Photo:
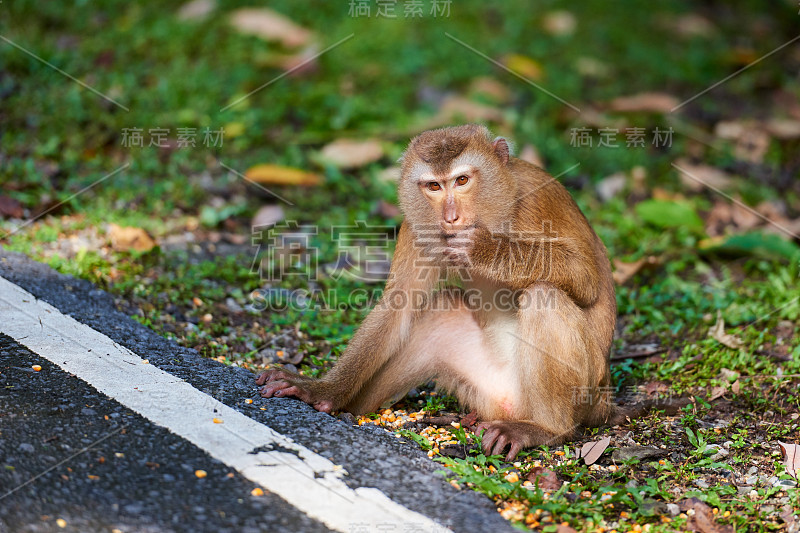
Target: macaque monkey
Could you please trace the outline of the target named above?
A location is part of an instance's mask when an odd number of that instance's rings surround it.
[[[263,397],[295,397],[326,413],[343,410],[356,414],[373,412],[388,402],[396,401],[413,387],[432,379],[438,388],[456,396],[461,405],[477,413],[486,454],[505,454],[510,462],[524,447],[559,444],[572,437],[579,426],[601,425],[611,416],[609,357],[616,316],[614,287],[605,247],[565,188],[541,168],[511,156],[506,139],[492,139],[487,129],[476,124],[426,131],[413,139],[403,157],[398,193],[404,217],[384,295],[356,332],[339,361],[322,379],[312,379],[280,369],[268,369],[256,379]]]

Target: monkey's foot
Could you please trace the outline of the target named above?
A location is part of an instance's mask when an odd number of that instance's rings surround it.
[[[506,456],[506,461],[512,461],[520,451],[524,448],[536,445],[550,445],[559,444],[564,441],[565,436],[547,431],[535,423],[523,421],[509,421],[499,420],[478,423],[474,432],[478,433],[481,429],[485,430],[482,439],[482,447],[487,455],[494,455],[501,454],[508,446],[509,450]]]
[[[278,397],[294,397],[310,405],[319,411],[331,414],[333,407],[332,401],[323,398],[320,389],[322,388],[319,381],[292,373],[288,371],[279,369],[271,369],[263,372],[256,380],[256,384],[260,386],[260,395],[265,398]]]

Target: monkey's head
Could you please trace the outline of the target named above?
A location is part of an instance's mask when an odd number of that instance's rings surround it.
[[[446,128],[423,132],[412,140],[402,159],[402,171],[398,191],[401,209],[412,228],[440,228],[442,237],[453,237],[463,230],[481,226],[494,231],[499,230],[502,222],[508,220],[516,195],[516,187],[508,168],[510,155],[508,143],[502,138],[493,139],[485,126],[473,124]]]

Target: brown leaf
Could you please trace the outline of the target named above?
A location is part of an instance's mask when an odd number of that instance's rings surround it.
[[[461,424],[467,427],[471,427],[475,425],[477,421],[477,411],[472,411],[461,418]]]
[[[542,158],[537,149],[532,144],[526,144],[521,150],[519,154],[518,158],[524,161],[526,161],[539,167],[544,169],[544,163]]]
[[[535,467],[527,474],[526,479],[530,481],[541,489],[547,491],[552,491],[560,489],[562,485],[562,483],[555,472],[544,467]]]
[[[619,97],[609,102],[609,107],[612,111],[619,112],[637,112],[660,113],[669,113],[674,108],[680,104],[680,100],[674,96],[669,94],[656,92],[647,92],[629,96]]]
[[[321,157],[326,161],[340,168],[358,168],[381,159],[384,155],[384,151],[380,142],[375,139],[360,140],[344,139],[339,139],[325,146],[321,151]]]
[[[779,441],[778,443],[782,454],[787,473],[793,476],[797,479],[800,479],[800,447],[796,444],[784,443]]]
[[[313,36],[312,32],[298,25],[285,16],[268,8],[241,8],[231,13],[230,22],[239,32],[256,36],[269,41],[278,41],[284,46],[290,48],[299,47],[309,44]]]
[[[319,175],[295,168],[269,164],[254,165],[246,171],[245,176],[248,180],[261,184],[290,185],[309,186],[318,185],[322,181]]]
[[[724,320],[721,316],[721,313],[718,309],[717,314],[717,320],[714,326],[711,327],[709,331],[709,336],[726,346],[732,349],[739,349],[744,346],[744,342],[739,338],[725,332],[725,327]]]
[[[667,392],[669,390],[669,386],[667,383],[660,381],[653,381],[645,384],[644,389],[645,393],[649,396],[651,396],[655,394]]]
[[[155,241],[142,228],[134,227],[122,227],[112,223],[109,226],[108,235],[111,241],[112,248],[117,251],[130,251],[145,252],[153,249],[156,245]]]
[[[394,218],[400,216],[401,214],[399,207],[384,200],[381,200],[378,205],[378,213],[385,218]]]
[[[689,190],[697,193],[705,187],[713,187],[719,189],[729,188],[733,179],[728,174],[723,171],[711,166],[703,164],[694,164],[685,158],[681,158],[675,161],[675,165],[683,170],[677,170],[682,184]]]
[[[580,457],[583,458],[586,465],[594,464],[600,457],[610,444],[610,437],[605,437],[598,441],[588,442],[584,444],[580,450]]]
[[[495,103],[502,104],[508,103],[512,94],[507,87],[495,79],[488,77],[478,77],[471,81],[469,90],[470,94],[485,96]]]
[[[622,285],[632,278],[645,264],[645,259],[640,259],[630,263],[622,261],[618,259],[613,260],[615,269],[611,276],[618,285]]]
[[[716,386],[711,389],[710,395],[706,401],[711,402],[724,396],[727,391],[727,387]]]
[[[697,498],[693,497],[682,501],[678,504],[681,511],[685,512],[694,511],[689,517],[686,526],[688,530],[703,533],[733,533],[733,527],[729,525],[723,525],[716,523],[711,508],[706,504]]]
[[[216,0],[191,0],[181,6],[177,14],[179,20],[201,20],[206,18],[216,7]]]
[[[433,127],[448,124],[459,121],[470,122],[502,122],[503,118],[502,112],[497,108],[477,102],[465,97],[456,95],[451,95],[444,98],[437,114],[430,122]]]
[[[669,21],[668,27],[683,37],[708,37],[713,35],[717,30],[716,26],[706,18],[698,14],[690,13],[675,18]]]
[[[271,226],[284,220],[285,214],[282,207],[278,205],[267,205],[260,208],[255,215],[251,223],[253,227],[260,227]]]
[[[619,285],[623,285],[633,277],[637,273],[646,267],[653,267],[659,265],[659,259],[654,256],[648,256],[648,257],[640,259],[631,263],[624,262],[614,258],[614,264],[615,270],[612,274],[614,281]]]
[[[15,199],[4,195],[0,195],[0,216],[12,218],[22,218],[24,215],[23,205]]]
[[[625,190],[628,180],[627,175],[623,172],[617,172],[606,177],[599,181],[596,185],[597,192],[600,199],[606,202],[612,199]]]
[[[764,124],[766,131],[772,136],[781,140],[788,140],[795,139],[800,137],[800,121],[788,119],[771,119]]]
[[[556,10],[545,13],[542,19],[542,26],[547,33],[558,36],[566,35],[570,35],[574,33],[577,25],[577,19],[571,12],[564,10]]]

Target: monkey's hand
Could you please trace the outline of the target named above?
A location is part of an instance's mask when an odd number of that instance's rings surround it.
[[[445,245],[442,250],[442,254],[447,261],[458,266],[470,266],[470,253],[474,245],[475,228],[471,227],[460,230],[452,236],[445,237]]]
[[[321,381],[296,374],[284,369],[275,368],[264,371],[256,380],[256,384],[261,387],[260,392],[261,396],[266,398],[275,397],[294,397],[310,405],[319,411],[330,414],[334,407],[326,392],[325,383]]]

